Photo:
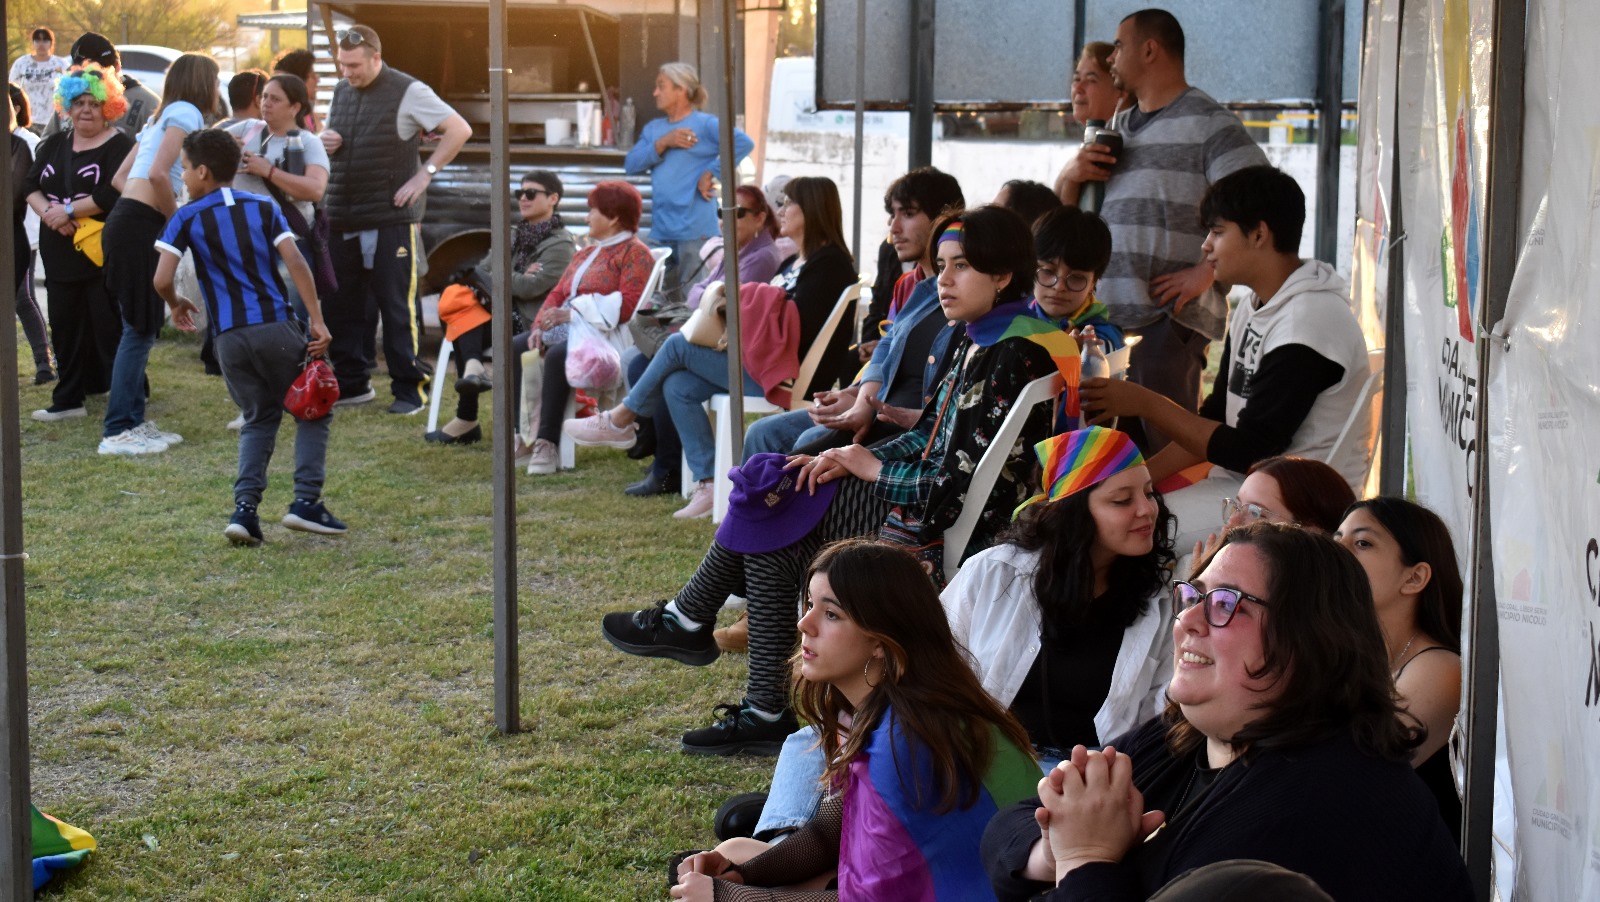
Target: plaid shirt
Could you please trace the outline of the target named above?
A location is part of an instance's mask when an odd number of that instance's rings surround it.
[[[871,449],[884,464],[873,489],[877,496],[895,505],[886,524],[885,539],[922,546],[937,541],[960,514],[971,475],[1025,385],[1057,370],[1045,349],[1023,338],[1008,339],[986,348],[977,348],[962,334],[952,363],[915,427]],[[990,546],[1009,521],[1013,508],[1029,495],[1032,446],[1049,435],[1051,414],[1042,406],[1030,416],[984,504],[985,511],[967,545],[967,555]]]

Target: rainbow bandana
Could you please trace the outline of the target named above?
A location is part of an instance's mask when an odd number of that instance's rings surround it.
[[[936,244],[941,244],[952,241],[959,243],[963,243],[964,235],[964,223],[957,221],[950,224],[941,234]]]
[[[980,347],[987,347],[1012,338],[1022,338],[1038,345],[1046,350],[1063,378],[1066,386],[1058,410],[1058,425],[1067,423],[1076,424],[1080,415],[1078,390],[1081,379],[1080,351],[1077,341],[1051,321],[1039,318],[1030,312],[1031,300],[1024,299],[999,305],[967,327],[967,335]]]
[[[1034,449],[1043,469],[1042,487],[1046,490],[1029,498],[1015,509],[1013,520],[1028,506],[1042,500],[1056,501],[1097,484],[1118,473],[1144,464],[1144,458],[1135,444],[1125,433],[1104,427],[1091,426],[1080,430],[1054,436],[1036,444]]]

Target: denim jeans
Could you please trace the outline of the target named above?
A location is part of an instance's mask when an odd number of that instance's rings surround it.
[[[774,453],[791,454],[800,436],[815,427],[807,410],[788,412],[762,418],[748,428],[743,446],[744,462],[757,453]]]
[[[112,437],[137,426],[145,420],[146,397],[145,392],[145,374],[150,351],[156,339],[156,334],[143,335],[129,323],[123,322],[122,333],[112,369],[110,391],[103,426],[103,437]]]
[[[674,334],[667,339],[624,399],[624,406],[642,416],[656,416],[663,398],[678,431],[691,472],[684,475],[698,481],[713,478],[715,447],[714,435],[702,405],[714,394],[728,391],[727,353],[690,344],[681,334]],[[763,394],[759,385],[746,371],[742,390],[749,395]]]
[[[787,737],[778,756],[768,797],[755,830],[757,837],[767,831],[796,829],[810,822],[814,817],[822,796],[820,780],[825,770],[825,763],[816,727],[808,725]]]

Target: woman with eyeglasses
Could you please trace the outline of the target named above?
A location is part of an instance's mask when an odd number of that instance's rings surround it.
[[[1221,499],[1221,531],[1259,521],[1291,524],[1329,534],[1337,529],[1346,509],[1355,502],[1355,494],[1339,472],[1323,462],[1295,456],[1276,456],[1253,463],[1234,496]],[[1219,535],[1215,532],[1206,539],[1195,543],[1192,560],[1186,559],[1177,572],[1187,573],[1189,564],[1206,556],[1218,544]]]
[[[642,480],[627,487],[624,494],[639,497],[677,493],[681,486],[682,435],[674,417],[687,414],[689,441],[702,443],[710,438],[709,429],[698,428],[705,415],[693,409],[716,392],[727,391],[727,352],[689,345],[682,336],[671,334],[647,351],[642,343],[636,345],[640,353],[628,362],[629,385],[658,386],[653,397],[641,403],[654,405],[655,414],[639,417],[639,440],[628,452],[634,460],[654,455],[651,468]],[[752,184],[736,188],[738,271],[741,283],[763,283],[773,278],[781,261],[775,241],[778,235],[775,217],[762,191]],[[641,313],[669,333],[676,333],[712,283],[726,281],[726,256],[720,246],[700,260],[697,268],[706,274],[682,293],[683,301],[671,300]],[[705,445],[698,444],[690,459],[701,458]],[[662,403],[668,398],[680,398],[679,403]],[[627,415],[612,409],[613,418]]]
[[[1000,812],[986,830],[983,857],[999,899],[1142,900],[1191,869],[1229,859],[1260,859],[1308,875],[1335,899],[1392,902],[1472,899],[1466,868],[1428,791],[1410,770],[1409,758],[1425,731],[1402,713],[1394,698],[1388,658],[1365,574],[1354,558],[1329,537],[1282,524],[1258,523],[1230,530],[1197,578],[1174,585],[1174,673],[1167,689],[1167,710],[1093,752],[1079,746],[1040,783],[1041,797]]]
[[[511,309],[515,324],[512,348],[527,347],[527,324],[532,323],[540,305],[554,288],[573,258],[575,243],[557,210],[565,186],[554,172],[536,170],[524,175],[514,195],[520,219],[512,228],[511,253]],[[478,422],[479,395],[493,388],[484,362],[492,346],[491,318],[496,290],[492,255],[453,273],[439,301],[439,315],[447,337],[452,343],[458,379],[454,385],[458,398],[455,416],[438,430],[427,433],[424,440],[439,444],[468,444],[480,441],[483,434]],[[521,410],[521,354],[514,353],[508,367],[517,410]],[[519,435],[513,453],[519,465],[526,465],[532,454],[532,436]]]
[[[685,475],[698,483],[687,505],[673,515],[681,519],[711,516],[715,438],[700,405],[714,393],[729,391],[725,353],[694,345],[679,336],[663,345],[651,366],[633,386],[623,403],[594,417],[566,421],[563,429],[579,444],[631,449],[636,440],[637,418],[660,411],[663,399],[677,426],[691,472]],[[780,233],[795,240],[803,249],[800,255],[784,263],[773,284],[780,284],[799,315],[798,356],[803,356],[820,332],[843,291],[858,279],[842,233],[841,207],[836,185],[825,177],[803,177],[790,180],[783,189],[787,200],[776,212]],[[810,397],[814,390],[831,386],[843,371],[840,362],[848,362],[850,328],[835,329],[824,362],[808,386],[794,386],[794,391]],[[747,395],[761,396],[765,391],[747,365],[742,390]],[[747,323],[746,352],[754,331]],[[741,270],[740,283],[754,282]]]
[[[1450,531],[1437,514],[1418,504],[1394,497],[1377,497],[1352,504],[1333,537],[1352,552],[1368,575],[1400,705],[1427,728],[1426,740],[1411,753],[1418,775],[1434,794],[1447,825],[1458,838],[1461,825],[1461,802],[1452,776],[1448,743],[1460,705],[1461,671],[1460,640],[1464,587]]]

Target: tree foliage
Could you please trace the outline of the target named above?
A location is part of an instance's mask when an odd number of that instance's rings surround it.
[[[67,55],[73,41],[84,32],[93,31],[104,35],[116,44],[154,44],[186,51],[208,52],[215,46],[230,42],[234,33],[233,13],[227,0],[12,0],[5,4],[10,59],[32,51],[27,39],[35,26],[46,25],[57,34],[57,55]]]

